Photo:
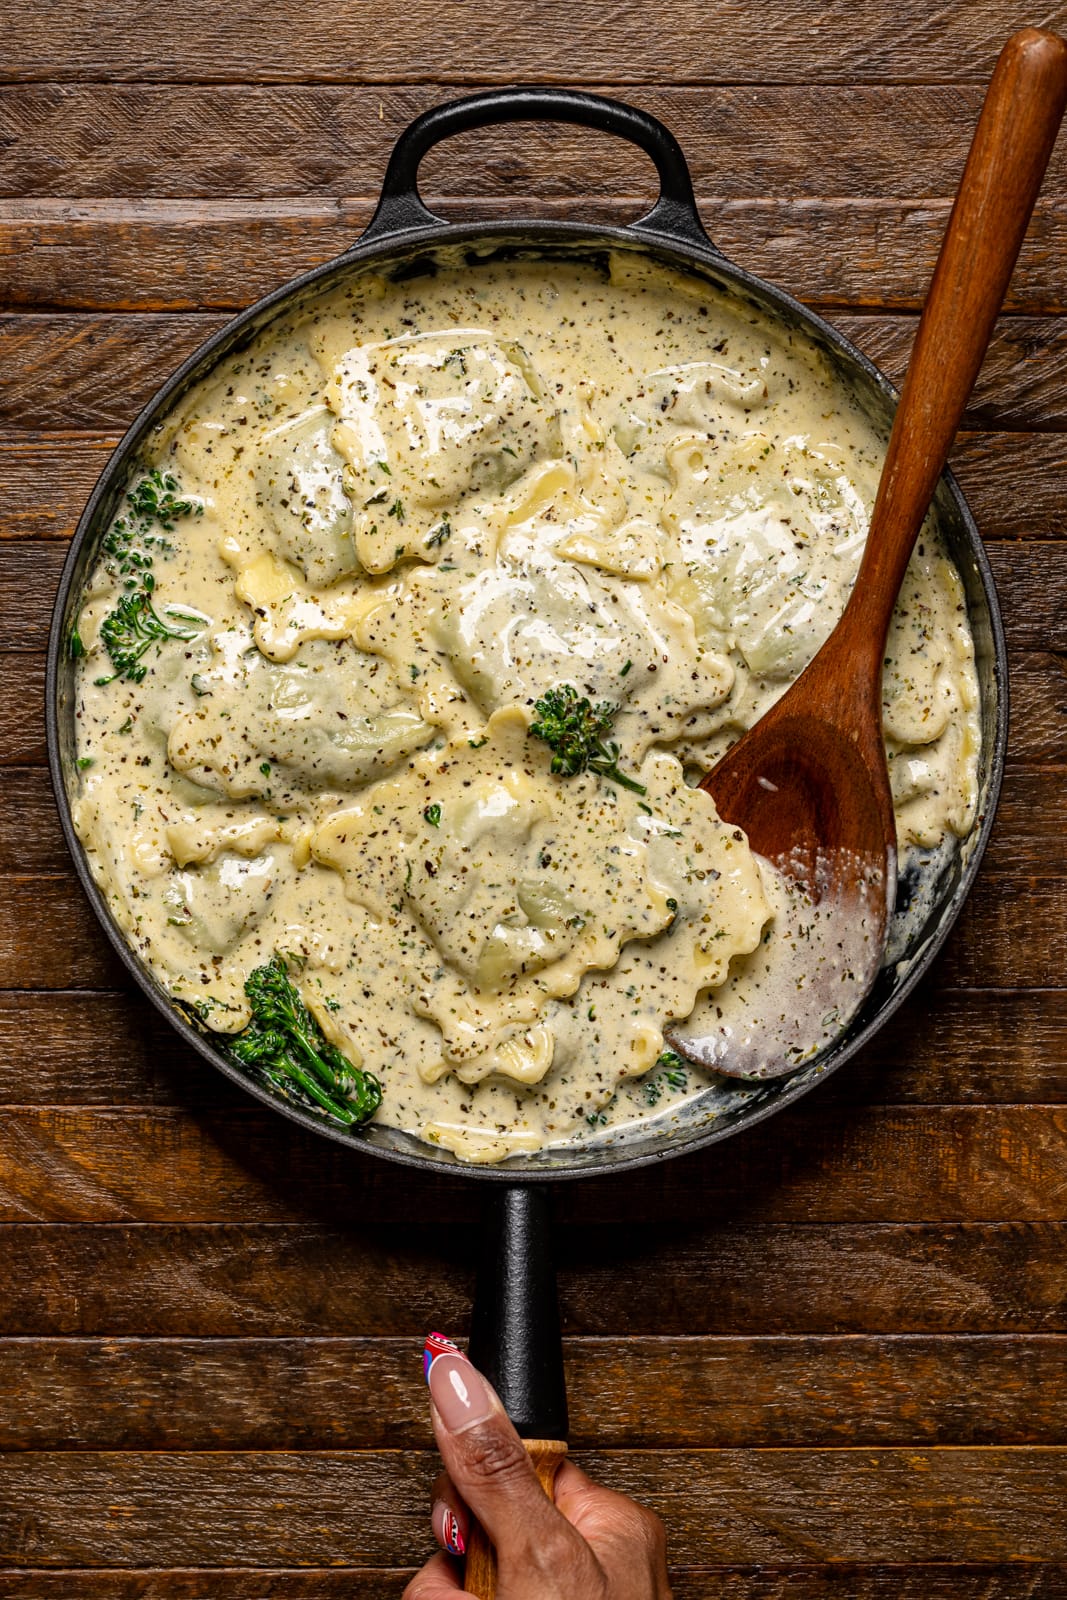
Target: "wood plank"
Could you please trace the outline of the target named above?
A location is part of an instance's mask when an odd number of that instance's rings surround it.
[[[0,1226],[0,1256],[6,1293],[0,1299],[0,1336],[65,1335],[208,1337],[261,1336],[270,1338],[321,1334],[406,1335],[414,1342],[438,1326],[466,1331],[472,1284],[471,1254],[477,1239],[472,1206],[468,1219],[429,1239],[425,1226],[388,1226],[372,1216],[345,1218],[342,1225],[302,1224],[265,1227],[238,1225],[180,1227],[130,1226]],[[974,1263],[980,1286],[971,1290],[992,1307],[983,1315],[999,1328],[1032,1327],[1057,1333],[1059,1313],[1024,1290],[993,1286],[987,1298],[981,1262]],[[1038,1277],[1047,1293],[1059,1267],[1048,1256],[1067,1236],[1055,1229],[1053,1237],[1037,1241]],[[919,1237],[911,1248],[935,1257],[945,1241]],[[958,1317],[967,1290],[958,1286],[949,1292]],[[1007,1241],[993,1240],[1003,1269]],[[963,1247],[968,1260],[974,1252],[968,1239]]]
[[[0,87],[0,192],[10,197],[100,199],[287,198],[315,194],[372,197],[379,189],[390,147],[416,115],[467,90],[450,84],[338,85],[44,83]],[[757,84],[746,87],[690,88],[670,83],[627,88],[598,83],[596,92],[625,99],[668,124],[684,149],[697,192],[749,199],[889,196],[903,200],[949,199],[955,193],[984,93],[978,84],[890,87],[856,84]],[[656,193],[652,163],[635,147],[601,132],[556,123],[527,123],[456,136],[426,158],[421,181],[426,194],[608,198]],[[1067,151],[1054,151],[1044,190],[1053,196],[1067,185]]]
[[[245,1095],[186,1046],[133,985],[118,992],[86,993],[0,992],[0,1105],[21,1103],[103,1105],[176,1105],[192,1111],[207,1106],[243,1107]],[[108,1040],[108,1049],[101,1050],[101,1039]]]
[[[732,1214],[699,1222],[700,1210],[657,1206],[650,1220],[590,1227],[573,1215],[557,1237],[563,1327],[569,1335],[646,1336],[826,1333],[1067,1333],[1067,1226],[1060,1224],[758,1224]],[[9,1336],[214,1337],[402,1336],[416,1342],[435,1326],[463,1336],[468,1323],[478,1204],[471,1187],[456,1186],[451,1205],[465,1210],[427,1230],[425,1219],[403,1226],[384,1222],[380,1205],[368,1205],[333,1224],[248,1225],[0,1225],[0,1334]]]
[[[1010,747],[1014,759],[1018,764],[1067,766],[1067,655],[1044,650],[1014,655],[1011,664],[1012,705]],[[0,765],[40,765],[45,759],[43,720],[44,657],[28,652],[0,653]]]
[[[90,1571],[83,1568],[46,1572],[36,1569],[0,1572],[0,1600],[87,1600],[400,1600],[416,1569],[411,1566],[399,1568],[343,1569],[208,1570]],[[1014,1600],[1023,1592],[1010,1587],[985,1590],[980,1600]],[[948,1600],[979,1600],[977,1589],[944,1590]],[[1011,1583],[1012,1569],[977,1569],[1002,1575],[989,1581]],[[693,1590],[686,1590],[687,1575],[682,1576],[682,1587],[675,1587],[676,1600],[689,1600]],[[882,1600],[885,1591],[871,1590],[869,1600]],[[1032,1590],[1033,1600],[1045,1600],[1046,1591]],[[728,1600],[750,1600],[740,1589]],[[856,1590],[856,1600],[868,1600],[868,1590]],[[761,1591],[759,1600],[771,1600],[771,1590]],[[743,1584],[749,1575],[738,1575]]]
[[[87,437],[69,435],[0,438],[0,481],[5,491],[0,513],[0,539],[69,540],[92,489],[118,441],[118,435]]]
[[[980,874],[945,948],[938,959],[937,970],[942,983],[963,987],[1025,988],[1058,986],[1067,970],[1067,903],[1061,878],[1041,879],[1033,875],[1023,882]]]
[[[85,896],[72,874],[61,878],[12,878],[5,881],[0,900],[0,987],[41,989],[62,988],[118,987],[125,977],[122,965],[105,941]],[[27,940],[27,930],[33,928],[34,942]]]
[[[1067,1591],[1067,1569],[1055,1564],[1018,1564],[1014,1566],[924,1565],[870,1567],[836,1562],[826,1567],[789,1568],[672,1570],[672,1600],[778,1600],[826,1600],[843,1596],[850,1600],[1060,1600]],[[221,1588],[214,1593],[204,1590],[204,1600],[231,1600],[230,1591]],[[84,1591],[87,1600],[111,1600],[106,1590],[100,1596],[90,1587]],[[174,1590],[175,1600],[194,1600],[194,1595],[187,1596]],[[25,1600],[38,1600],[35,1589]],[[43,1590],[39,1600],[52,1600]],[[127,1600],[124,1590],[115,1600]],[[239,1591],[232,1600],[244,1600]],[[324,1598],[334,1591],[323,1590]]]
[[[1058,1444],[1067,1424],[1067,1338],[1063,1337],[853,1337],[628,1339],[622,1349],[615,1340],[569,1339],[564,1349],[572,1448],[725,1448],[798,1446]],[[0,1342],[0,1451],[434,1448],[417,1344],[413,1339],[83,1340],[66,1339]]]
[[[991,544],[988,553],[1001,606],[1006,637],[1013,651],[1067,650],[1067,622],[1061,597],[1067,593],[1067,543],[1026,539]],[[28,580],[22,587],[28,594]],[[0,548],[0,562],[4,552]]]
[[[0,1505],[0,1563],[46,1567],[168,1564],[222,1565],[274,1562],[351,1565],[394,1564],[428,1551],[428,1491],[439,1461],[435,1453],[405,1450],[387,1453],[76,1452],[11,1454],[5,1461],[5,1496]],[[578,1458],[593,1475],[659,1511],[669,1523],[674,1560],[790,1562],[801,1549],[809,1560],[928,1561],[1065,1560],[1067,1527],[1061,1512],[1067,1485],[1067,1449],[923,1449],[840,1450],[589,1451]]]
[[[1004,877],[1016,874],[1025,877],[1036,872],[1067,873],[1067,769],[1023,767],[1009,761],[1006,770],[994,830],[982,869]],[[4,777],[0,774],[0,793],[3,793]]]
[[[138,411],[175,367],[227,319],[218,316],[191,314],[187,316],[0,316],[0,361],[6,380],[0,403],[0,424],[10,424],[12,430],[90,428],[96,431],[124,431]]]
[[[1026,537],[1046,540],[1067,537],[1067,441],[1057,434],[968,433],[959,435],[950,462],[979,527],[983,541]]]
[[[1060,988],[1067,970],[1067,902],[1059,877],[1033,872],[1024,883],[989,872],[981,872],[936,967],[942,984],[949,987],[1027,989]],[[75,989],[115,988],[122,985],[122,965],[105,942],[78,882],[69,874],[62,877],[4,876],[0,896],[0,988]],[[35,929],[35,944],[29,947],[25,935],[28,927]],[[36,752],[19,751],[20,764]],[[1011,894],[1005,894],[1005,881],[1011,884]]]
[[[1067,538],[1067,438],[1056,433],[964,433],[958,441],[951,462],[986,541],[1009,539],[1057,540]],[[21,435],[0,436],[0,478],[5,494],[0,510],[0,540],[66,540],[71,536],[88,496],[113,449],[117,438],[59,434]]]
[[[1067,655],[1041,651],[1017,656],[1010,663],[1010,685],[1011,699],[1009,748],[1016,763],[1050,764],[1067,764]],[[0,751],[4,747],[0,736]],[[0,729],[4,721],[0,715]]]
[[[815,1600],[847,1595],[848,1600],[1027,1600],[1062,1600],[1067,1588],[1067,1567],[1055,1563],[869,1565],[837,1562],[821,1565],[671,1568],[673,1600]],[[116,1570],[0,1571],[0,1600],[89,1600],[400,1600],[415,1568],[360,1570],[348,1567],[260,1570]]]
[[[370,219],[374,201],[310,197],[275,201],[0,201],[0,261],[7,307],[28,310],[238,310],[287,279],[339,254],[351,245]],[[697,192],[704,226],[727,257],[818,308],[831,310],[859,305],[902,310],[921,309],[947,219],[949,200],[830,198],[737,199],[704,189]],[[630,182],[619,198],[587,197],[576,182],[574,198],[560,199],[515,190],[474,198],[426,191],[431,210],[450,219],[549,218],[623,226],[649,207],[655,186]],[[1067,202],[1053,196],[1038,204],[1013,278],[1005,309],[1033,315],[1062,314],[1067,307]]]
[[[16,313],[0,316],[0,358],[6,381],[0,397],[0,427],[17,436],[48,431],[83,430],[114,433],[123,430],[173,370],[227,319],[216,314],[192,312],[186,314],[70,313],[42,314]],[[1014,430],[1062,430],[1067,427],[1067,318],[1007,315],[998,324],[965,421],[967,428]],[[834,317],[836,324],[896,382],[902,380],[916,324],[914,316],[844,313]]]
[[[819,1090],[819,1103],[826,1107],[867,1105],[1067,1103],[1067,1041],[1064,1036],[1065,989],[1029,991],[945,990],[931,979],[912,1003],[892,1019],[858,1059]],[[188,1049],[140,994],[132,989],[116,992],[0,992],[0,1106],[172,1106],[195,1114],[207,1106],[236,1108],[246,1103],[242,1092]]]
[[[0,765],[15,764],[42,765],[46,759],[44,715],[45,658],[42,654],[19,652],[0,657]]]
[[[1048,650],[1067,652],[1067,619],[1061,598],[1067,591],[1067,541],[1047,541],[1030,538],[1001,541],[991,547],[989,554],[1000,599],[1009,647],[1021,651]],[[0,652],[46,648],[53,604],[67,548],[58,542],[10,540],[0,542]]]
[[[647,1207],[684,1206],[766,1222],[803,1221],[813,1215],[832,1222],[1060,1221],[1067,1211],[1067,1109],[1055,1106],[837,1107],[830,1117],[816,1098],[786,1112],[757,1132],[654,1169],[566,1188],[562,1206],[588,1218],[639,1220]],[[204,1108],[195,1119],[170,1108],[27,1107],[6,1109],[0,1124],[0,1221],[219,1222],[236,1215],[251,1223],[354,1215],[372,1194],[410,1217],[410,1197],[344,1145],[323,1141],[251,1103],[242,1108]],[[441,1216],[456,1214],[455,1181],[434,1176],[423,1199]]]
[[[1031,768],[1010,764],[1007,769],[995,830],[982,870],[998,875],[1067,872],[1067,767]],[[70,857],[61,831],[48,773],[40,767],[0,767],[0,873],[66,875],[71,869]]]
[[[965,428],[1062,428],[1067,419],[1067,326],[1051,318],[1005,317],[997,325],[965,415]],[[910,318],[875,315],[834,314],[834,324],[898,385],[903,381],[916,324]]]
[[[843,1],[789,7],[753,49],[751,18],[744,10],[726,9],[709,40],[705,9],[695,0],[648,0],[639,30],[626,6],[578,16],[565,0],[541,0],[537,7],[514,15],[457,12],[443,29],[440,8],[422,0],[378,5],[373,29],[340,0],[326,0],[311,31],[302,8],[286,0],[255,6],[241,0],[221,13],[206,0],[184,0],[177,27],[173,8],[141,7],[135,17],[120,5],[76,0],[67,9],[61,38],[26,0],[8,0],[4,78],[16,81],[294,82],[377,83],[512,83],[520,61],[523,81],[728,83],[985,82],[1004,39],[1018,26],[1018,11],[1004,0],[931,9],[923,0],[900,0],[889,28],[878,8],[858,8]],[[1044,6],[1043,25],[1067,27],[1062,5]]]

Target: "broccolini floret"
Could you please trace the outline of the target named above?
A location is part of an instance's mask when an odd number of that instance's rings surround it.
[[[157,615],[152,603],[152,586],[150,582],[145,587],[124,595],[101,625],[100,638],[115,669],[111,676],[95,679],[97,685],[104,685],[121,677],[133,682],[142,682],[148,669],[141,659],[152,645],[171,638],[189,642],[196,633],[170,626]]]
[[[225,1040],[225,1048],[239,1065],[256,1069],[268,1082],[287,1095],[295,1090],[346,1125],[360,1124],[373,1116],[381,1101],[381,1086],[374,1074],[354,1066],[326,1038],[291,979],[284,958],[276,953],[267,965],[254,969],[243,986],[252,1009],[251,1022],[239,1033]]]
[[[154,530],[157,525],[166,532],[172,532],[178,518],[202,514],[203,508],[199,502],[180,497],[180,484],[172,474],[152,469],[126,494],[128,513],[116,520],[101,543],[105,566],[112,575],[124,578],[126,588],[133,589],[139,586],[153,565],[155,554],[170,554],[170,542]]]
[[[160,618],[151,599],[156,584],[152,570],[155,554],[170,554],[171,544],[154,528],[172,531],[177,518],[203,513],[200,503],[180,497],[180,485],[173,475],[153,468],[127,494],[128,514],[115,520],[102,543],[105,570],[114,578],[122,580],[125,592],[101,626],[100,637],[115,670],[110,676],[94,680],[101,686],[120,678],[141,683],[148,670],[142,659],[152,644],[169,639],[190,640],[197,636]],[[76,627],[70,637],[71,654],[86,653]]]
[[[180,497],[180,484],[172,474],[155,469],[146,474],[126,496],[134,515],[147,522],[156,521],[167,531],[171,531],[177,518],[201,514],[203,509],[199,502]]]
[[[588,770],[641,795],[646,793],[646,787],[621,772],[618,765],[619,745],[605,740],[619,709],[609,701],[592,704],[586,697],[580,697],[574,685],[566,684],[552,689],[535,702],[536,719],[530,724],[529,733],[547,744],[553,752],[551,771],[564,776],[574,776]]]

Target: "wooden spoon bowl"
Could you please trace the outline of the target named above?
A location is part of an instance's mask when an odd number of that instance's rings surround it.
[[[894,422],[857,582],[838,626],[798,680],[702,781],[722,817],[743,827],[753,849],[780,869],[807,903],[831,909],[849,949],[834,981],[847,977],[847,998],[837,1005],[833,1028],[842,1032],[868,995],[881,965],[896,885],[896,828],[881,723],[881,673],[888,630],[901,582],[991,336],[1067,103],[1067,45],[1055,34],[1025,28],[1006,43],[990,83],[924,309]],[[674,1041],[686,1054],[726,1075],[767,1078],[794,1069],[799,1057],[759,1018],[741,1043],[742,1030]],[[795,963],[798,990],[805,980],[802,951]]]

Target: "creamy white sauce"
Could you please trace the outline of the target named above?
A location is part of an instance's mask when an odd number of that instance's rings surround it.
[[[281,950],[328,1037],[384,1084],[378,1119],[478,1162],[601,1134],[699,1089],[698,1075],[658,1066],[666,1030],[719,1039],[755,1075],[810,1058],[838,1029],[834,989],[870,932],[796,901],[690,784],[784,691],[833,628],[856,576],[882,456],[882,442],[829,366],[805,341],[705,286],[620,255],[607,271],[573,262],[485,262],[392,284],[363,275],[278,321],[196,387],[153,437],[145,465],[172,472],[203,514],[180,518],[154,555],[155,609],[195,636],[151,647],[144,682],[96,683],[108,668],[99,630],[123,591],[112,561],[97,565],[81,616],[77,825],[117,920],[171,994],[229,1033],[248,1022],[244,978]],[[975,807],[978,697],[962,587],[933,526],[926,527],[908,571],[887,649],[884,720],[902,856],[968,831]],[[620,767],[647,791],[640,796],[602,777],[553,775],[548,748],[528,732],[538,698],[562,683],[614,707]],[[743,1017],[771,1020],[771,1048],[752,1054]]]
[[[895,887],[895,859],[890,866],[891,880],[887,883],[881,867],[855,871],[848,891],[841,890],[829,861],[809,879],[805,867],[794,872],[786,861],[775,865],[758,858],[771,915],[758,948],[733,962],[730,981],[700,1000],[689,1018],[671,1030],[671,1043],[689,1059],[722,1075],[755,1080],[780,1075],[810,1061],[840,1036],[860,1008],[880,968],[885,942],[885,906],[892,907]]]

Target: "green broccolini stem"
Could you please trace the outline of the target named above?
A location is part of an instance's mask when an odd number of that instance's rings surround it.
[[[553,752],[551,771],[564,776],[574,776],[588,770],[642,796],[647,792],[645,786],[621,771],[617,762],[621,753],[618,744],[605,740],[620,709],[610,702],[591,703],[588,698],[580,697],[574,685],[566,684],[550,690],[534,703],[537,717],[530,725],[529,733],[547,744]]]
[[[244,986],[252,1011],[252,1019],[238,1035],[223,1037],[225,1049],[240,1066],[258,1070],[274,1087],[289,1095],[295,1089],[347,1126],[361,1123],[373,1116],[381,1101],[381,1086],[374,1074],[354,1066],[325,1036],[290,977],[284,957],[276,952],[269,963],[252,971]]]

